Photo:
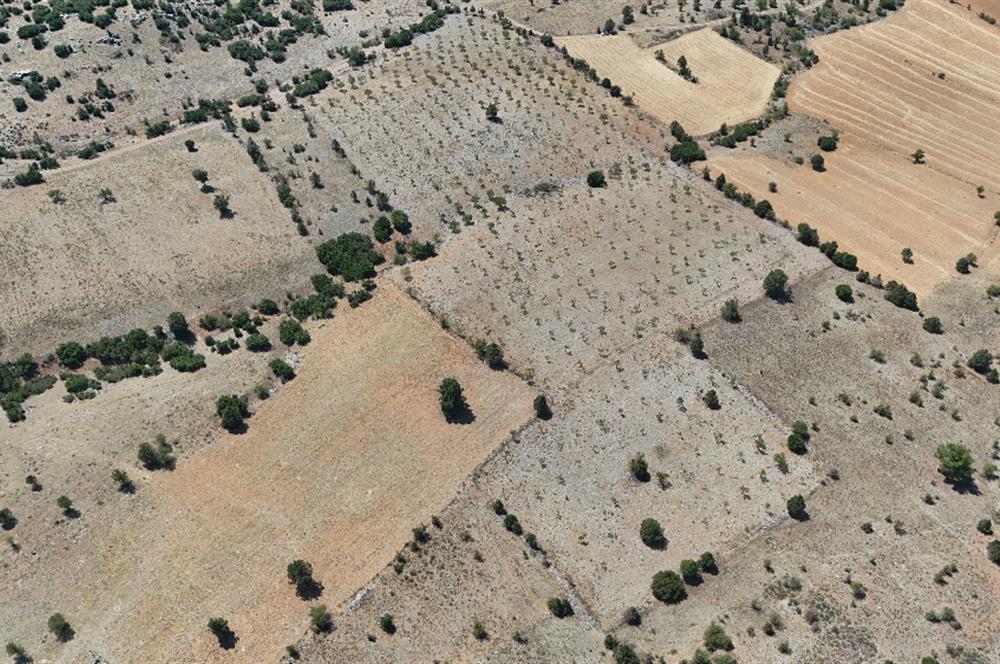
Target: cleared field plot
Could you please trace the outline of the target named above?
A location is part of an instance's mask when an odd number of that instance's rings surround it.
[[[834,153],[826,154],[826,172],[817,173],[807,165],[786,164],[751,151],[719,155],[708,162],[714,178],[721,172],[740,189],[772,202],[777,215],[795,225],[805,222],[819,230],[822,240],[836,240],[843,249],[858,256],[860,269],[901,281],[921,295],[929,294],[940,282],[958,275],[954,267],[958,258],[969,253],[978,254],[983,270],[991,270],[988,252],[997,230],[993,224],[994,202],[978,198],[970,187],[938,171],[930,170],[903,157],[845,136]],[[905,264],[899,254],[907,246],[914,252],[913,264]],[[769,192],[769,182],[777,183],[777,193]]]
[[[621,24],[624,8],[629,5],[633,10],[634,23],[627,26],[628,32],[663,30],[690,25],[691,23],[728,16],[724,10],[713,8],[712,3],[704,3],[696,11],[690,3],[681,9],[674,3],[649,4],[647,12],[639,11],[639,5],[623,0],[612,2],[605,0],[573,0],[555,3],[539,3],[534,0],[487,0],[481,4],[492,11],[500,10],[510,19],[530,26],[536,30],[553,35],[579,35],[592,34],[599,30],[609,18]]]
[[[4,258],[0,286],[0,357],[28,351],[45,354],[70,337],[85,342],[105,334],[123,332],[132,327],[162,324],[167,312],[228,305],[269,294],[314,272],[317,265],[311,247],[299,238],[286,210],[278,202],[273,186],[252,164],[241,146],[214,127],[203,127],[144,144],[143,149],[127,149],[45,174],[46,183],[3,193],[5,213],[0,225],[0,253]],[[235,217],[224,220],[213,206],[214,194],[228,195]],[[216,193],[202,193],[192,175],[193,169],[205,169]],[[187,137],[195,141],[198,151],[190,154],[182,143]],[[59,189],[64,202],[53,202],[48,193]],[[109,189],[113,201],[102,202],[101,189]]]
[[[819,64],[795,78],[788,92],[789,109],[827,120],[842,133],[906,156],[921,148],[926,154],[927,168],[943,171],[965,182],[968,187],[984,186],[993,193],[1000,193],[1000,160],[995,158],[1000,146],[1000,125],[997,121],[997,106],[1000,101],[1000,31],[964,8],[930,0],[910,0],[900,12],[869,25],[810,40],[809,44],[821,58]]]
[[[261,404],[243,436],[226,435],[168,473],[156,474],[135,495],[145,506],[101,538],[87,538],[87,513],[70,523],[52,527],[82,530],[64,544],[79,575],[52,578],[58,589],[21,577],[3,595],[3,615],[16,618],[5,635],[25,643],[33,654],[71,662],[93,660],[93,652],[115,661],[186,662],[231,661],[277,661],[283,648],[304,634],[310,604],[296,597],[285,575],[285,566],[296,557],[310,561],[324,589],[319,600],[334,608],[384,567],[410,536],[410,528],[428,520],[452,497],[457,486],[508,434],[530,418],[533,392],[514,376],[489,370],[465,344],[446,335],[429,315],[388,285],[372,301],[315,329],[296,378],[277,395]],[[440,412],[436,386],[445,375],[459,378],[476,419],[468,424],[447,424]],[[57,609],[72,620],[78,636],[68,644],[38,643],[47,615]],[[226,616],[239,639],[233,652],[221,651],[205,625],[209,616]],[[26,520],[17,530],[34,527]]]
[[[559,38],[557,43],[566,47],[573,56],[583,58],[604,77],[621,86],[624,94],[631,94],[640,108],[666,123],[676,120],[691,134],[700,135],[717,130],[723,123],[734,124],[759,116],[765,111],[774,83],[780,72],[777,67],[756,57],[709,29],[702,29],[656,47],[642,49],[626,34],[612,36],[586,35]],[[655,57],[659,49],[672,67],[683,54],[698,83],[689,82]]]

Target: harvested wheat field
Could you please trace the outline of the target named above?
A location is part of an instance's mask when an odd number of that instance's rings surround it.
[[[132,327],[159,323],[171,311],[225,305],[273,293],[273,283],[307,276],[314,265],[311,247],[301,241],[269,182],[253,165],[239,144],[216,127],[203,127],[147,143],[142,151],[128,149],[45,174],[45,184],[5,192],[0,252],[5,261],[0,283],[0,355],[50,351],[55,344],[73,337],[87,340]],[[227,195],[234,217],[224,220],[213,205],[215,194]],[[201,193],[191,171],[205,169],[214,192]],[[193,138],[198,152],[188,152],[182,142]],[[63,202],[55,202],[48,193],[57,190]],[[99,194],[105,188],[112,198],[105,202]]]
[[[692,32],[657,47],[642,49],[627,35],[604,36],[586,35],[559,38],[557,42],[568,49],[572,56],[582,58],[595,68],[600,77],[607,77],[622,88],[624,94],[632,95],[640,108],[666,123],[676,120],[692,135],[701,135],[716,130],[724,123],[735,124],[758,116],[765,111],[773,85],[780,72],[777,67],[754,56],[708,28]],[[698,82],[694,83],[684,79],[675,70],[676,61],[683,55],[687,60],[689,69]],[[657,61],[656,51],[662,51],[666,62]]]
[[[955,260],[969,253],[984,254],[994,239],[991,201],[981,199],[953,178],[875,147],[844,139],[834,154],[826,159],[826,172],[815,172],[807,165],[789,165],[754,152],[720,156],[709,161],[713,176],[723,173],[741,189],[769,199],[778,215],[793,224],[806,223],[818,229],[822,240],[836,240],[842,249],[857,255],[860,268],[902,282],[922,295],[929,294],[937,284],[955,275]],[[899,255],[905,246],[913,250],[913,264],[904,264]],[[777,184],[777,192],[768,192],[769,182]]]
[[[960,179],[969,191],[980,185],[995,193],[1000,192],[1000,162],[995,156],[1000,146],[1000,125],[997,121],[997,105],[1000,101],[1000,30],[960,7],[930,0],[909,0],[903,10],[880,22],[809,41],[820,58],[819,64],[795,79],[788,92],[789,109],[824,119],[847,135],[907,157],[919,148],[925,151],[928,169],[939,170]]]
[[[76,638],[64,646],[33,647],[33,652],[63,661],[91,661],[94,652],[115,661],[198,662],[217,661],[272,662],[305,631],[310,603],[297,598],[284,573],[293,558],[309,560],[325,589],[317,601],[336,606],[388,564],[416,526],[444,507],[461,481],[508,435],[531,417],[532,390],[511,374],[491,371],[461,342],[444,333],[436,321],[388,284],[368,303],[314,330],[314,340],[304,351],[297,377],[258,409],[245,435],[226,435],[170,472],[158,474],[137,494],[150,505],[100,541],[82,534],[69,543],[79,574],[72,583],[57,579],[58,589],[18,583],[18,623],[11,634],[34,644],[32,625],[43,624],[57,598],[60,611],[73,616]],[[440,413],[436,385],[447,375],[460,379],[475,419],[469,424],[448,424]],[[234,651],[222,651],[204,624],[213,615],[226,615],[238,638]]]

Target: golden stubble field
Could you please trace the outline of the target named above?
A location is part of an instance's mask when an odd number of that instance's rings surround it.
[[[877,22],[810,41],[821,62],[795,78],[787,95],[790,110],[827,121],[841,133],[838,150],[825,154],[826,173],[815,173],[807,163],[795,167],[748,151],[716,153],[709,163],[714,176],[721,172],[742,189],[771,201],[779,217],[818,228],[823,239],[835,240],[859,258],[862,269],[902,281],[921,294],[928,294],[940,283],[956,275],[955,262],[968,253],[976,253],[984,270],[1000,275],[993,213],[1000,208],[1000,163],[993,157],[1000,146],[1000,127],[995,120],[996,101],[1000,92],[1000,31],[964,8],[926,0],[911,0],[903,10]],[[906,266],[899,257],[904,246],[914,250],[914,263]],[[911,155],[919,149],[925,152],[925,164],[914,164]],[[768,192],[769,182],[777,184],[777,192]]]
[[[532,391],[514,375],[490,371],[464,343],[447,335],[418,305],[387,284],[372,301],[314,329],[313,342],[303,350],[299,375],[273,398],[260,404],[244,435],[224,435],[169,473],[156,474],[138,490],[142,506],[107,532],[98,523],[87,528],[88,512],[64,527],[81,529],[65,545],[66,567],[81,573],[54,577],[27,561],[17,576],[14,596],[4,595],[18,607],[11,635],[37,655],[76,663],[96,652],[115,661],[273,661],[304,633],[311,603],[298,598],[285,578],[285,566],[296,557],[310,561],[325,589],[318,601],[336,607],[384,567],[410,537],[410,529],[444,508],[460,482],[509,434],[531,418]],[[476,419],[470,424],[447,424],[437,402],[437,384],[448,375],[461,381]],[[48,614],[61,610],[74,625],[77,638],[65,645],[39,643]],[[226,616],[239,639],[233,652],[221,651],[204,624],[215,615]],[[36,527],[25,517],[17,531]],[[25,428],[45,415],[37,411]]]
[[[642,49],[626,34],[610,36],[586,35],[557,38],[558,45],[566,47],[573,56],[583,58],[602,76],[621,86],[624,94],[633,94],[638,107],[667,124],[676,120],[691,134],[700,135],[715,131],[724,123],[735,124],[761,115],[766,109],[772,87],[780,72],[777,67],[754,56],[707,27],[655,47]],[[656,58],[656,51],[662,51],[665,59],[672,67],[683,54],[698,83],[689,82]]]

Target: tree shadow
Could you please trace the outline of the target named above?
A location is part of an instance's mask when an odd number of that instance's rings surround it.
[[[219,646],[225,650],[230,650],[234,649],[239,639],[239,637],[231,630],[226,630],[226,632],[217,635]]]
[[[80,511],[74,507],[70,507],[69,509],[63,511],[64,516],[68,518],[73,520],[78,519],[81,515]]]
[[[476,419],[474,414],[466,404],[462,408],[446,413],[446,422],[453,424],[472,424]]]
[[[10,531],[17,525],[18,521],[15,516],[12,515],[0,522],[0,527],[5,531]]]
[[[651,549],[662,551],[666,550],[669,544],[669,540],[665,537],[664,537],[659,540],[647,545]]]
[[[313,600],[319,598],[323,593],[325,588],[322,583],[313,579],[301,583],[296,586],[296,593],[302,600]]]
[[[808,512],[804,510],[788,515],[793,519],[802,522],[808,521],[811,518]]]
[[[981,494],[979,487],[973,478],[969,478],[969,479],[958,482],[951,483],[953,490],[960,494],[967,495],[980,496]]]

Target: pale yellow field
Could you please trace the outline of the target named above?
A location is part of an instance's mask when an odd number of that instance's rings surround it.
[[[639,108],[667,123],[676,120],[692,135],[702,135],[714,131],[724,123],[733,124],[757,117],[765,111],[774,82],[780,73],[777,67],[756,57],[709,29],[701,29],[656,47],[642,49],[627,35],[602,36],[598,35],[583,35],[558,38],[557,42],[568,49],[571,55],[585,59],[603,77],[622,87],[623,94],[632,94]],[[698,80],[697,84],[689,82],[655,58],[656,50],[662,50],[667,62],[673,66],[681,55],[686,57],[689,68]]]

